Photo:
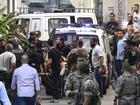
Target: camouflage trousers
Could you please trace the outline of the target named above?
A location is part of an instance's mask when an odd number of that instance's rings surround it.
[[[118,101],[118,105],[135,105],[135,100],[133,99],[119,99]]]

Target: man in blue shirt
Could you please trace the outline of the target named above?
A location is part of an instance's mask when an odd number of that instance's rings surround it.
[[[0,81],[0,100],[2,103],[2,105],[11,105],[10,101],[7,94],[4,84]]]
[[[119,29],[118,32],[118,37],[119,39],[117,45],[117,50],[116,63],[116,71],[119,77],[121,74],[122,62],[124,59],[124,54],[125,48],[124,50],[125,44],[125,42],[123,42],[127,39],[124,38],[124,34],[123,30]]]

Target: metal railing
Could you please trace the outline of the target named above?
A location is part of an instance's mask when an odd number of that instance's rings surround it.
[[[34,8],[24,7],[20,7],[19,9],[18,7],[19,13],[19,14],[32,13],[36,12],[39,13],[53,13],[54,11],[53,10],[57,11],[57,9],[49,7],[50,8]],[[95,9],[91,8],[65,8],[67,9],[62,9],[62,12],[66,13],[64,12],[70,13],[74,13],[72,12],[79,13],[95,13]]]
[[[18,13],[20,14],[24,14],[29,13],[29,7],[18,7],[20,8],[16,8],[18,9]]]
[[[63,10],[65,11],[63,12],[71,12],[82,13],[80,12],[85,13],[95,13],[95,9],[91,8],[68,8]]]

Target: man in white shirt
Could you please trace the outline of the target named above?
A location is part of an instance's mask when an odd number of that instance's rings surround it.
[[[13,48],[12,44],[8,43],[7,45],[6,43],[5,49],[6,47],[6,51],[4,53],[0,54],[0,75],[1,79],[5,82],[6,89],[10,89],[11,79],[10,81],[11,78],[12,70],[15,68],[16,60],[15,54],[12,53]]]
[[[6,51],[4,53],[0,54],[0,71],[8,71],[6,72],[12,71],[15,67],[16,59],[15,54],[12,53],[13,47],[13,45],[9,43],[7,44],[6,45]]]
[[[139,4],[134,4],[134,8],[133,19],[133,23],[134,29],[139,29],[140,31],[140,17],[139,8]]]
[[[103,51],[101,47],[98,45],[97,38],[92,38],[90,42],[90,45],[92,49],[92,53],[90,54],[92,54],[90,60],[91,58],[92,67],[92,71],[94,71],[94,74],[97,81],[99,85],[100,96],[103,97],[103,85],[101,72],[103,65],[104,59],[103,55]]]

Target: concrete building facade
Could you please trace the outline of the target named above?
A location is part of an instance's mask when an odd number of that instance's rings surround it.
[[[21,1],[23,0],[0,0],[1,7],[2,6],[6,6],[6,10],[5,13],[7,14],[13,12],[19,12],[19,8],[22,6],[22,2]]]

